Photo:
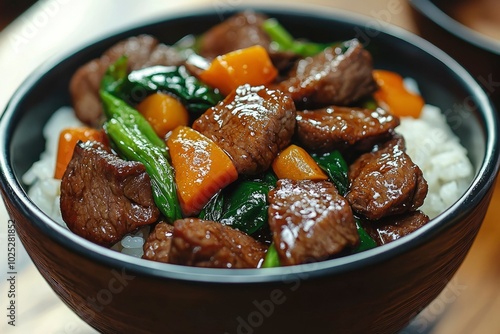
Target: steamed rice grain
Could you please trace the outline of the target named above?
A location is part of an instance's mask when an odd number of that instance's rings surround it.
[[[455,202],[464,192],[472,180],[473,168],[471,163],[467,156],[467,150],[461,145],[457,136],[452,132],[439,108],[426,104],[419,119],[404,117],[396,131],[404,136],[406,143],[407,153],[422,170],[429,187],[429,191],[421,210],[431,218],[435,217]]]
[[[22,180],[29,188],[28,195],[35,204],[44,212],[62,226],[67,227],[62,219],[60,211],[59,201],[60,189],[60,180],[54,179],[54,175],[59,135],[63,129],[70,127],[78,127],[84,124],[77,119],[73,110],[71,107],[62,107],[54,113],[43,128],[43,134],[45,141],[45,150],[41,155],[39,160],[33,164],[31,168],[23,175]]]

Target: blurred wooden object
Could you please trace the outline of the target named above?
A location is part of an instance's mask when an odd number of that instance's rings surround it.
[[[440,321],[434,321],[432,333],[438,334],[453,333],[500,333],[500,318],[497,313],[500,308],[500,265],[498,259],[500,255],[500,225],[497,220],[500,215],[500,182],[497,182],[492,200],[484,222],[474,244],[465,261],[453,280],[449,284],[449,289],[445,290],[441,296],[426,309],[422,315],[428,317],[435,316]]]

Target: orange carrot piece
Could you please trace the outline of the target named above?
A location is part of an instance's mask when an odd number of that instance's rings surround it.
[[[175,178],[180,205],[184,216],[188,217],[198,213],[218,191],[234,181],[238,178],[238,173],[233,163],[227,154],[216,144],[210,139],[192,128],[184,126],[178,126],[171,134],[167,141],[173,168],[175,172]]]
[[[172,130],[181,125],[187,125],[189,121],[189,116],[188,112],[182,103],[174,97],[170,95],[162,93],[154,93],[146,98],[137,106],[137,110],[146,118],[160,138],[164,138],[167,133]]]
[[[328,176],[324,172],[317,164],[307,151],[296,145],[292,144],[283,150],[273,162],[272,167],[274,172],[278,178],[282,179],[286,178],[296,180],[327,180]]]
[[[203,81],[211,86],[219,89],[222,94],[227,95],[239,86],[243,84],[249,84],[253,86],[269,84],[276,77],[278,72],[272,63],[266,49],[261,46],[258,45],[234,51],[217,57],[212,61],[207,69],[200,74],[199,78]]]
[[[378,104],[396,115],[401,117],[408,116],[418,118],[424,105],[424,101],[422,97],[407,90],[404,85],[402,76],[394,72],[383,70],[374,70],[373,72],[374,78],[379,86],[379,89],[374,93],[374,97]]]
[[[69,128],[65,129],[60,133],[59,138],[54,178],[58,179],[62,179],[63,176],[72,157],[74,149],[78,141],[96,141],[102,143],[107,147],[109,143],[105,134],[104,131],[88,127],[79,127],[77,128]]]

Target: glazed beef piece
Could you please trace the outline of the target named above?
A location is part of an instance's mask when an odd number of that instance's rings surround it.
[[[427,183],[419,167],[413,163],[411,159],[404,151],[404,138],[397,136],[382,145],[374,151],[361,155],[349,168],[350,190],[346,197],[355,212],[371,220],[377,220],[385,216],[400,214],[417,210],[422,205],[428,190]]]
[[[154,261],[168,263],[174,227],[173,225],[163,222],[159,222],[155,227],[148,237],[146,241],[143,246],[143,258]]]
[[[299,56],[290,52],[281,52],[273,49],[270,37],[262,28],[262,24],[268,17],[262,14],[253,12],[250,9],[236,14],[225,20],[221,23],[213,27],[203,34],[200,40],[199,53],[201,56],[210,60],[220,55],[236,50],[245,48],[256,45],[262,46],[267,50],[274,65],[278,70],[282,71],[290,68]]]
[[[77,117],[83,122],[92,126],[99,126],[102,121],[103,114],[98,92],[102,78],[108,67],[123,55],[128,56],[128,61],[129,71],[155,65],[178,65],[183,64],[184,60],[179,53],[172,48],[163,44],[153,37],[148,35],[140,35],[136,37],[131,37],[114,45],[103,54],[100,58],[92,60],[81,67],[75,72],[71,79],[69,87],[73,106]]]
[[[231,158],[236,168],[240,174],[251,175],[257,174],[267,170],[278,153],[288,145],[294,132],[296,112],[294,103],[288,96],[279,91],[268,89],[262,86],[254,87],[243,85],[238,88],[217,105],[209,109],[193,123],[193,128],[210,138],[220,146]]]
[[[240,231],[213,221],[209,221],[194,218],[190,218],[175,221],[169,263],[200,267],[223,268],[257,268],[263,259],[267,250],[267,246],[258,242],[250,236]]]
[[[382,219],[378,221],[370,221],[362,225],[368,233],[376,242],[378,246],[394,241],[417,230],[429,222],[429,217],[422,212],[418,210],[417,211],[409,212],[401,215],[391,216]]]
[[[277,182],[276,188],[270,191],[269,196],[270,207],[268,211],[270,228],[273,233],[273,239],[282,265],[291,265],[324,260],[342,251],[347,248],[354,247],[358,244],[359,238],[352,211],[345,198],[339,195],[334,185],[326,181],[316,181],[306,180],[298,181],[282,179]]]
[[[345,151],[346,150],[362,152],[366,152],[371,150],[375,144],[386,141],[392,136],[391,131],[401,123],[398,117],[380,108],[373,110],[350,107],[339,107],[335,106],[317,110],[309,110],[297,112],[297,136],[303,147],[316,151],[325,152],[329,152],[335,150]]]
[[[219,24],[214,26],[203,34],[200,40],[199,49],[199,54],[205,58],[212,59],[220,55],[239,49],[245,48],[256,45],[261,45],[267,49],[271,42],[271,40],[265,31],[261,27],[268,16],[248,10],[236,14],[230,17]]]
[[[110,246],[118,241],[126,234],[133,231],[143,225],[154,223],[160,215],[159,209],[155,205],[153,198],[150,179],[141,163],[123,160],[105,150],[103,146],[94,142],[80,143],[75,148],[73,156],[62,179],[61,186],[60,205],[62,217],[71,231],[89,240],[101,245]]]
[[[277,88],[290,94],[297,105],[297,109],[318,108],[334,105],[349,105],[373,93],[377,87],[372,74],[373,67],[371,55],[364,49],[357,39],[353,39],[345,42],[335,47],[328,48],[313,57],[308,57],[297,61],[285,80],[277,84]]]

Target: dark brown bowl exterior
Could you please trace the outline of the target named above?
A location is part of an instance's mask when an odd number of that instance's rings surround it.
[[[0,122],[0,156],[2,195],[11,218],[15,221],[19,237],[40,272],[61,299],[84,320],[101,332],[115,333],[392,333],[402,329],[443,290],[459,267],[472,244],[486,212],[499,166],[498,127],[496,115],[484,93],[463,69],[445,55],[420,39],[397,30],[373,33],[361,20],[321,8],[305,10],[258,8],[277,18],[296,35],[322,41],[359,37],[374,56],[376,67],[396,70],[417,80],[428,102],[440,106],[448,117],[448,121],[469,151],[477,173],[473,183],[461,200],[418,232],[388,245],[344,258],[286,268],[243,270],[202,269],[163,264],[132,258],[95,245],[72,234],[49,219],[28,198],[19,178],[36,159],[43,148],[41,129],[52,112],[62,105],[69,105],[67,86],[70,76],[79,65],[98,55],[106,48],[122,38],[140,33],[151,33],[170,44],[188,33],[198,33],[220,21],[220,13],[206,11],[169,19],[140,27],[107,38],[41,69],[25,83],[11,101]],[[456,109],[449,107],[457,104],[467,107]]]
[[[164,278],[156,278],[133,270],[125,266],[102,265],[82,254],[75,253],[62,246],[34,226],[30,220],[15,207],[9,205],[8,210],[16,222],[19,236],[40,272],[61,299],[84,320],[103,333],[393,333],[405,327],[413,317],[436,297],[450,281],[464,259],[479,229],[489,203],[491,190],[476,208],[463,217],[459,223],[434,235],[430,240],[387,260],[340,273],[316,277],[298,268],[275,282],[261,283],[204,283]]]

